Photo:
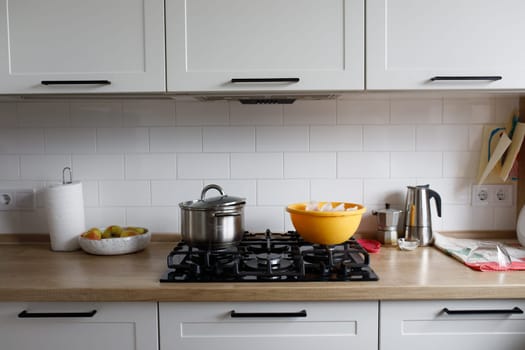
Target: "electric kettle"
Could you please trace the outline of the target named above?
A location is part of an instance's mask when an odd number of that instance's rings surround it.
[[[423,246],[431,245],[433,242],[433,238],[431,220],[430,199],[434,198],[437,210],[437,215],[441,218],[441,198],[439,194],[429,188],[429,185],[421,185],[419,186],[407,186],[407,192],[405,206],[405,226],[404,224],[405,239],[416,240],[414,239],[419,239],[420,245]]]

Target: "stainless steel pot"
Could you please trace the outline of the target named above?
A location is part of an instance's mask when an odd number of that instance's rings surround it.
[[[205,249],[215,250],[225,248],[234,245],[241,241],[244,233],[244,206],[246,202],[244,198],[235,197],[226,195],[221,187],[211,183],[203,188],[200,199],[180,203],[181,213],[181,235],[183,240],[190,246]],[[206,194],[210,189],[214,189],[221,193],[219,197],[206,198]]]

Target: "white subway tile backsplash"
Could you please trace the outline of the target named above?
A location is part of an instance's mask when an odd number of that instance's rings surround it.
[[[18,126],[17,105],[15,102],[0,102],[0,127],[4,128],[5,127],[14,127]]]
[[[309,131],[308,127],[300,126],[295,127],[293,126],[287,126],[283,127],[256,127],[256,148],[257,152],[275,152],[298,151],[309,151]]]
[[[119,101],[76,101],[70,103],[71,125],[77,127],[119,127],[123,125],[122,120],[122,103]]]
[[[396,208],[401,209],[405,200],[407,186],[411,186],[415,185],[415,179],[406,178],[408,179],[397,180],[395,179],[364,179],[364,203],[367,205],[372,205],[384,207],[384,203],[389,203]]]
[[[86,228],[97,227],[101,228],[106,227],[112,225],[117,225],[124,226],[126,222],[126,215],[125,208],[109,207],[105,207],[101,208],[85,208],[85,214]]]
[[[18,155],[0,155],[0,179],[7,180],[14,180],[20,178],[20,159]]]
[[[99,195],[98,182],[96,181],[80,181],[82,182],[83,194],[84,203],[85,207],[98,207],[100,202],[99,201]]]
[[[120,154],[101,154],[91,155],[80,154],[72,156],[72,168],[75,178],[93,180],[115,180],[124,179],[124,155]]]
[[[336,152],[314,152],[308,153],[304,152],[302,153],[284,153],[284,177],[290,179],[305,178],[303,179],[326,178],[336,179]]]
[[[290,215],[284,211],[284,207],[280,206],[275,207],[249,206],[245,206],[245,218],[247,218],[245,224],[245,230],[252,232],[265,232],[266,228],[274,232],[284,232],[284,230],[290,230],[294,228],[284,229],[284,217]]]
[[[176,158],[175,154],[129,154],[125,156],[125,179],[173,179],[176,175]]]
[[[469,126],[455,126],[443,125],[437,126],[434,125],[430,126],[418,126],[416,129],[416,151],[465,151],[469,149]]]
[[[257,183],[257,205],[266,206],[285,206],[292,203],[308,201],[310,199],[309,188],[309,180],[259,180]]]
[[[102,153],[144,153],[149,151],[149,137],[147,128],[99,128],[97,131],[97,152]]]
[[[100,181],[99,185],[100,199],[100,204],[102,207],[109,206],[149,206],[151,203],[151,189],[149,181],[131,181]]]
[[[443,176],[446,178],[466,178],[471,179],[477,177],[479,166],[480,152],[443,152]]]
[[[36,128],[20,129],[2,128],[0,131],[0,154],[4,154],[8,153],[15,154],[29,154],[44,153],[45,148],[44,144],[44,130]]]
[[[425,99],[409,100],[399,99],[391,100],[391,118],[390,122],[393,124],[438,124],[442,122],[443,106],[442,99]]]
[[[149,134],[150,140],[150,152],[202,152],[203,148],[202,131],[202,127],[165,127],[161,128],[150,128]]]
[[[449,124],[484,124],[494,122],[494,106],[493,99],[481,98],[472,99],[444,98],[444,109],[443,122]]]
[[[391,155],[391,178],[426,177],[441,177],[443,173],[443,156],[441,152],[393,152]]]
[[[390,177],[390,152],[340,152],[337,156],[337,178],[386,178]]]
[[[230,125],[283,125],[283,105],[269,104],[254,105],[248,104],[242,104],[236,101],[233,101],[229,103],[230,109]]]
[[[361,126],[353,126],[340,125],[336,126],[310,126],[310,151],[360,151],[363,147],[363,130]]]
[[[364,126],[364,151],[411,151],[415,150],[415,128],[412,126],[405,126],[390,125],[386,126]]]
[[[204,152],[255,152],[255,129],[251,127],[230,126],[232,127],[203,127],[203,148]]]
[[[276,232],[293,229],[286,206],[291,203],[313,200],[348,201],[364,204],[368,209],[361,222],[360,231],[376,231],[377,221],[370,211],[382,208],[386,202],[402,210],[408,185],[428,184],[441,195],[443,202],[443,218],[438,218],[432,203],[434,230],[514,230],[517,207],[482,208],[471,206],[470,188],[476,181],[484,124],[506,123],[519,104],[519,97],[514,95],[456,94],[361,93],[348,95],[336,100],[314,101],[297,101],[292,105],[242,105],[235,101],[206,102],[164,99],[114,99],[18,101],[0,103],[0,188],[34,188],[37,192],[37,210],[33,212],[0,212],[0,232],[46,232],[42,194],[45,187],[61,182],[63,167],[72,166],[74,179],[83,182],[87,225],[100,227],[112,224],[147,226],[154,232],[178,232],[180,223],[179,203],[200,198],[203,186],[212,183],[222,186],[226,194],[246,199],[245,224],[247,230],[259,232],[268,228]],[[216,190],[211,190],[206,196],[217,196]]]
[[[231,177],[234,179],[279,179],[283,178],[283,153],[235,153],[231,155]]]
[[[151,126],[175,126],[175,102],[171,100],[147,100],[129,101],[127,100],[122,103],[122,109],[123,125],[128,127]]]
[[[211,125],[228,125],[229,121],[229,107],[228,102],[223,101],[215,102],[205,102],[181,101],[176,103],[176,125],[192,126]]]
[[[200,199],[201,191],[203,187],[203,182],[199,180],[178,180],[174,181],[151,181],[152,205],[155,206],[175,206],[182,202],[190,201]]]
[[[61,181],[64,167],[71,167],[71,155],[21,155],[21,179],[28,180],[40,180]]]
[[[180,179],[199,179],[222,178],[230,178],[230,161],[229,154],[225,153],[184,153],[182,154],[178,154],[177,159],[177,177]]]
[[[66,127],[70,126],[69,104],[66,102],[47,102],[36,102],[18,103],[17,105],[18,125],[24,127]]]
[[[468,150],[480,152],[482,145],[483,126],[471,126],[469,129],[469,146]]]
[[[93,128],[50,128],[48,129],[44,129],[45,135],[45,147],[46,153],[96,153],[96,130]]]
[[[498,207],[494,208],[494,230],[507,230],[512,231],[516,230],[516,206],[512,206],[510,207]]]
[[[217,184],[222,187],[225,194],[246,199],[246,205],[249,206],[255,205],[257,203],[256,188],[256,180],[231,180],[211,179],[203,184],[205,185],[212,184]],[[206,196],[215,196],[219,194],[215,190],[211,190]]]
[[[506,124],[510,119],[513,115],[518,115],[519,107],[519,97],[515,96],[509,97],[501,96],[496,98],[495,99],[495,113],[494,111],[495,118],[495,122],[502,123]]]
[[[355,203],[363,203],[363,181],[359,179],[340,180],[342,179],[333,180],[313,179],[311,182],[311,200],[318,201],[352,202]]]
[[[288,105],[284,105],[284,125],[303,125],[318,124],[325,125],[336,124],[337,117],[336,100],[322,100],[320,101],[296,101],[295,103]]]
[[[156,207],[152,206],[150,207],[132,207],[126,209],[126,225],[131,226],[147,227],[152,232],[180,232],[180,225],[179,223],[180,211],[179,207]]]
[[[388,124],[390,119],[390,100],[377,99],[379,100],[343,100],[337,101],[337,124],[356,124],[360,125],[365,124]]]

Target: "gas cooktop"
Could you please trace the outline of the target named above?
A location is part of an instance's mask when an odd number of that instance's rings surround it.
[[[168,269],[161,278],[159,282],[281,282],[346,281],[377,281],[378,277],[369,265],[369,255],[363,247],[353,238],[340,244],[328,246],[312,244],[303,240],[294,230],[286,233],[274,233],[268,230],[264,233],[258,234],[246,232],[242,240],[238,245],[219,250],[209,250],[192,247],[182,241],[177,244],[167,257],[167,265]]]

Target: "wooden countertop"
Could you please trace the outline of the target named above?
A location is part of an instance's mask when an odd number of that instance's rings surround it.
[[[14,244],[0,244],[0,301],[316,301],[341,300],[458,299],[525,298],[525,272],[476,272],[432,247],[421,247],[413,252],[404,252],[394,248],[382,247],[380,254],[371,254],[371,266],[381,279],[376,282],[299,282],[256,283],[252,282],[238,283],[160,283],[159,279],[166,270],[166,257],[175,244],[174,242],[154,242],[142,252],[119,256],[92,256],[81,251],[69,252],[52,252],[48,243]]]

